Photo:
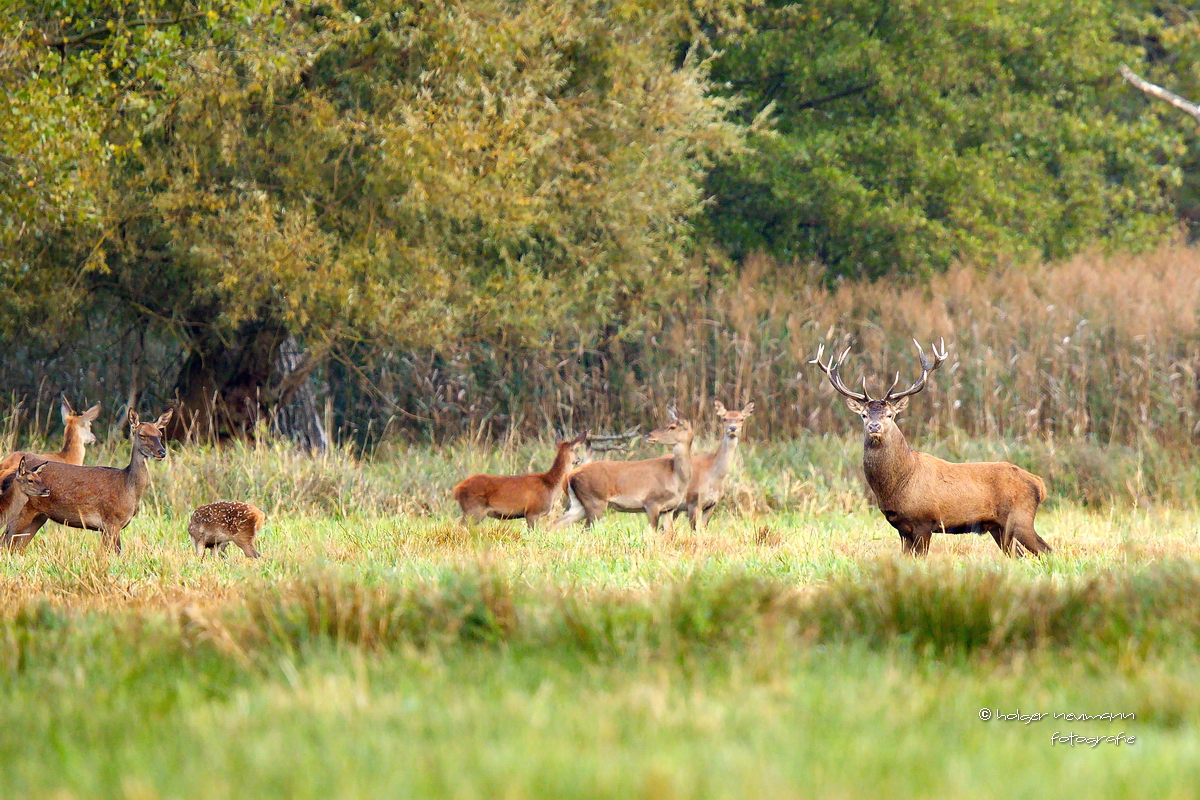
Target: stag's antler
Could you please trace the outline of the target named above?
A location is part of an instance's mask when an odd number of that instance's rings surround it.
[[[893,394],[891,388],[884,398],[885,402],[890,402],[913,395],[921,391],[925,386],[928,375],[940,367],[947,357],[943,337],[940,344],[940,350],[938,345],[931,345],[935,359],[931,364],[926,357],[917,339],[913,340],[918,349],[922,368],[922,376],[906,390]]]
[[[831,356],[827,364],[821,362],[824,348],[824,344],[820,344],[815,358],[807,363],[815,364],[828,376],[831,384],[837,391],[845,396],[860,402],[869,402],[869,398],[865,390],[865,377],[864,381],[864,391],[859,393],[849,390],[842,381],[838,371],[841,363],[849,352],[850,346],[846,347],[839,358],[835,359]]]

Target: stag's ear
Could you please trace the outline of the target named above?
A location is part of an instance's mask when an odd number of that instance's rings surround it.
[[[727,412],[725,406],[719,401],[714,400],[714,406],[716,414],[723,417]]]
[[[751,414],[754,410],[755,406],[754,402],[749,402],[742,410],[742,415],[747,415]]]
[[[847,397],[845,398],[847,407],[853,412],[860,415],[866,410],[866,405],[854,398]]]
[[[909,397],[903,397],[889,404],[894,415],[897,414],[906,409],[909,404]]]

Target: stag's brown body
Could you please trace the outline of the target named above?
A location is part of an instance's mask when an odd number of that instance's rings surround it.
[[[924,389],[928,375],[942,364],[947,354],[934,348],[935,362],[928,362],[918,343],[923,375],[906,390],[894,393],[895,381],[882,399],[872,399],[864,392],[850,391],[841,380],[837,368],[850,348],[827,364],[820,363],[822,347],[813,361],[827,374],[833,387],[846,398],[848,407],[863,418],[865,432],[863,468],[868,483],[885,518],[899,532],[904,553],[926,554],[932,533],[990,533],[1003,553],[1021,552],[1015,544],[1036,555],[1052,552],[1050,547],[1034,530],[1034,517],[1047,492],[1040,478],[1012,464],[1001,462],[952,463],[911,449],[893,418],[908,406],[908,398]]]
[[[453,494],[461,509],[463,523],[478,522],[486,516],[499,519],[525,519],[530,529],[555,508],[563,494],[565,482],[572,466],[577,449],[587,438],[586,432],[573,439],[557,443],[555,458],[548,472],[510,476],[483,474],[472,475],[454,487]]]
[[[10,548],[24,549],[48,519],[70,527],[100,531],[104,542],[117,553],[121,551],[120,534],[137,512],[140,499],[150,481],[146,458],[163,459],[166,454],[162,441],[162,432],[172,413],[167,411],[154,423],[140,423],[137,413],[131,409],[129,415],[133,444],[130,464],[124,468],[93,466],[84,467],[48,461],[40,475],[49,491],[47,497],[29,497],[24,508],[8,526],[3,541]]]
[[[95,436],[91,430],[91,424],[97,417],[100,410],[100,404],[93,405],[81,414],[75,414],[67,402],[63,400],[60,411],[64,425],[64,436],[62,449],[58,453],[36,454],[20,451],[9,454],[0,463],[0,477],[7,476],[15,472],[22,457],[29,456],[40,461],[48,461],[78,465],[82,465],[84,459],[86,445],[95,442]]]
[[[202,558],[213,548],[222,555],[230,542],[234,543],[250,558],[259,558],[260,554],[254,544],[257,535],[264,525],[265,515],[260,509],[249,503],[230,501],[220,501],[195,508],[189,522],[188,531],[198,555]]]
[[[1045,485],[1040,478],[1010,463],[996,462],[952,463],[910,448],[898,428],[893,424],[879,443],[865,443],[863,463],[865,476],[887,521],[897,529],[906,552],[925,553],[932,533],[989,533],[1006,553],[1011,552],[1014,539],[1035,555],[1052,550],[1034,529],[1034,517],[1046,494]]]

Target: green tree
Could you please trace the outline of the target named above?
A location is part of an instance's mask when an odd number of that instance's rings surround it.
[[[91,303],[114,302],[153,328],[177,335],[187,353],[177,388],[184,424],[215,420],[221,431],[246,426],[284,401],[323,354],[365,338],[415,347],[468,336],[529,343],[570,326],[633,320],[685,277],[690,216],[700,208],[702,177],[711,160],[740,146],[741,130],[726,119],[727,100],[712,95],[700,47],[679,48],[704,25],[736,19],[737,4],[708,4],[701,12],[683,2],[414,2],[367,0],[311,5],[272,0],[151,5],[109,1],[46,18],[26,17],[43,42],[103,29],[110,32],[59,48],[59,79],[74,61],[95,63],[104,76],[79,79],[82,85],[111,87],[94,111],[103,173],[88,183],[95,221],[82,229],[48,225],[46,247],[16,249],[8,281],[21,297],[33,296],[21,275],[80,286],[70,313],[83,314]],[[288,342],[298,342],[310,355],[282,371],[277,357]],[[63,304],[29,311],[64,315]]]
[[[769,108],[774,131],[753,135],[749,151],[711,173],[707,187],[717,200],[707,216],[706,231],[737,257],[760,247],[781,258],[818,259],[838,275],[868,276],[942,268],[956,259],[1062,258],[1099,239],[1115,246],[1136,246],[1161,236],[1174,224],[1168,187],[1178,179],[1179,136],[1129,99],[1116,71],[1122,60],[1139,57],[1138,36],[1149,20],[1107,4],[1077,1],[980,3],[964,0],[942,3],[819,0],[808,3],[769,2],[752,17],[754,32],[724,41],[726,53],[716,64],[714,77],[747,98],[745,118]]]

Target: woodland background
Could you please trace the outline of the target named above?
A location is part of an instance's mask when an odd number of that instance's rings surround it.
[[[754,399],[756,439],[845,430],[849,422],[807,362],[819,345],[853,344],[847,377],[916,373],[912,341],[945,337],[953,356],[912,414],[914,427],[1022,439],[1089,438],[1100,444],[1191,446],[1200,432],[1200,255],[1186,243],[1200,221],[1200,168],[1194,121],[1123,82],[1120,64],[1187,97],[1200,97],[1200,29],[1196,5],[1137,2],[745,2],[738,0],[455,2],[236,0],[2,0],[0,41],[0,385],[27,417],[55,415],[60,393],[80,407],[101,400],[111,421],[131,402],[149,413],[176,402],[183,433],[222,438],[274,426],[303,443],[456,440],[651,423],[669,401],[693,413]]]

